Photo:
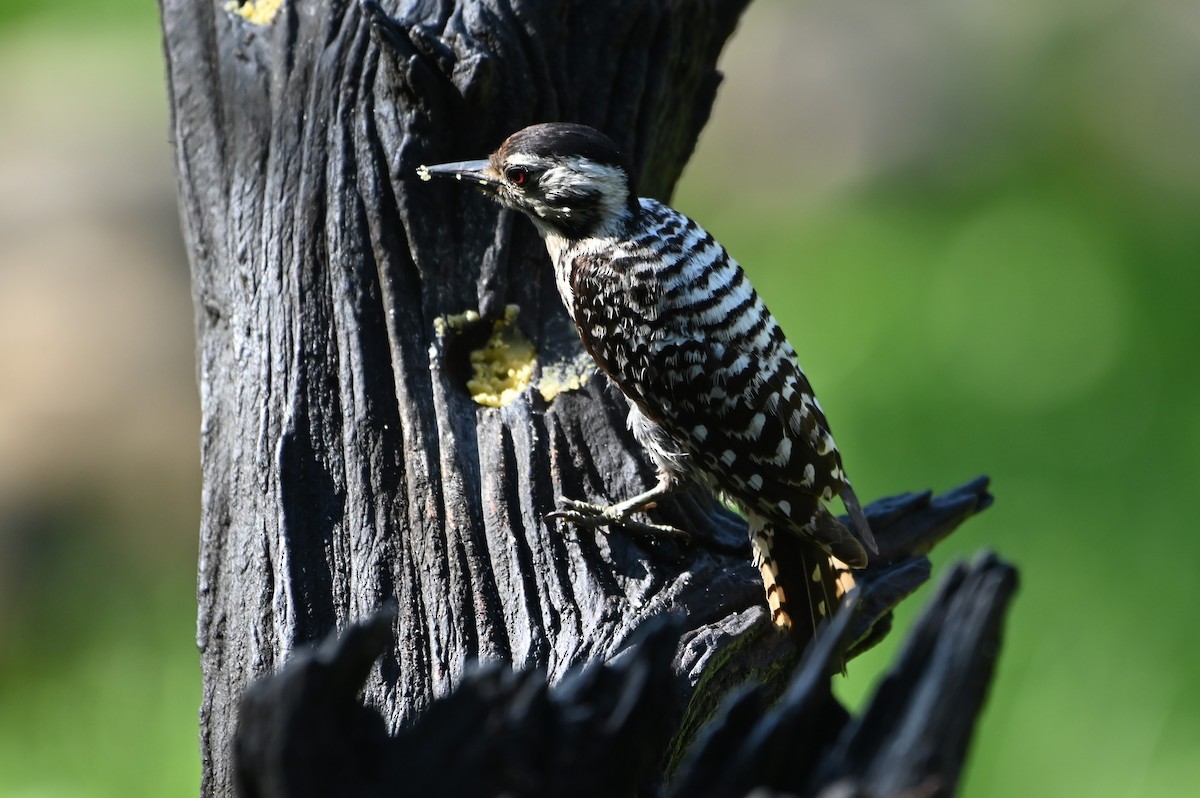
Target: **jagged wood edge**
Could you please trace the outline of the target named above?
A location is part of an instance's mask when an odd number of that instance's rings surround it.
[[[832,695],[829,675],[840,661],[839,648],[848,642],[858,607],[846,607],[799,662],[782,697],[768,709],[767,690],[751,683],[729,694],[684,756],[667,792],[668,798],[738,798],[761,786],[771,793],[801,796],[907,795],[952,795],[977,721],[984,704],[1001,645],[1003,621],[1017,583],[1016,569],[987,553],[969,565],[957,564],[942,578],[937,593],[919,617],[896,663],[880,682],[864,713],[850,717]]]
[[[986,554],[969,565],[954,565],[915,624],[909,640],[861,716],[849,716],[831,693],[831,673],[838,667],[859,613],[853,596],[789,673],[785,692],[771,707],[765,686],[751,682],[730,693],[687,751],[679,771],[664,789],[663,776],[649,777],[653,748],[662,737],[664,690],[671,677],[671,659],[682,624],[651,621],[617,662],[573,670],[556,686],[547,685],[543,669],[515,673],[494,665],[470,673],[451,695],[434,703],[410,728],[390,736],[379,713],[356,698],[373,660],[390,647],[392,607],[329,638],[319,647],[297,653],[280,673],[257,681],[243,698],[235,747],[239,794],[249,797],[345,795],[439,794],[453,797],[508,792],[545,795],[612,796],[665,794],[671,798],[740,798],[757,787],[795,796],[952,794],[998,657],[1004,615],[1017,583],[1015,569]]]
[[[927,556],[932,548],[972,516],[990,507],[993,502],[987,477],[980,477],[934,498],[931,491],[904,494],[874,501],[864,509],[875,533],[880,550],[867,569],[855,573],[858,585],[853,613],[845,619],[846,631],[837,635],[836,670],[880,640],[891,630],[891,611],[930,577],[931,565]],[[664,756],[663,770],[673,774],[701,728],[707,726],[728,697],[748,681],[762,686],[765,701],[777,700],[786,688],[789,676],[804,653],[790,638],[775,634],[769,625],[756,621],[761,610],[748,612],[750,621],[723,639],[723,645],[710,650],[700,669],[677,732]],[[687,663],[679,662],[676,667],[685,668]]]

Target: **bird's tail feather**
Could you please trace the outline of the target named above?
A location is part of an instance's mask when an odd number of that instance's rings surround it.
[[[777,532],[768,522],[758,517],[751,517],[750,534],[755,564],[761,575],[772,620],[777,627],[808,637],[815,633],[821,622],[833,614],[845,594],[854,587],[855,581],[848,567],[816,545],[789,531]]]
[[[851,525],[856,538],[871,554],[878,554],[878,547],[865,515],[855,493],[849,484],[845,482],[838,494],[844,504],[851,521]]]

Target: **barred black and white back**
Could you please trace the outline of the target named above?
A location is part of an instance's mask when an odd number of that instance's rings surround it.
[[[587,349],[632,402],[630,424],[662,472],[675,477],[702,476],[747,513],[756,565],[761,572],[775,623],[790,626],[787,588],[800,580],[783,577],[775,539],[776,530],[810,539],[817,546],[797,548],[799,575],[812,599],[807,613],[815,620],[827,613],[853,581],[845,567],[866,565],[865,548],[822,504],[840,493],[852,513],[861,515],[823,413],[787,339],[741,269],[720,244],[691,219],[654,200],[641,199],[640,210],[610,234],[564,242],[552,248],[560,290]]]
[[[783,332],[738,265],[718,242],[690,218],[652,199],[635,200],[629,193],[628,170],[612,142],[589,128],[571,125],[538,125],[513,134],[489,161],[433,167],[426,172],[476,180],[502,203],[525,212],[539,228],[553,261],[558,290],[586,349],[631,402],[629,425],[658,467],[663,492],[684,479],[698,477],[736,503],[748,518],[755,564],[761,573],[774,623],[788,629],[798,611],[815,625],[853,584],[848,568],[862,568],[875,542],[846,476],[823,412]],[[854,524],[852,533],[823,504],[840,494]]]

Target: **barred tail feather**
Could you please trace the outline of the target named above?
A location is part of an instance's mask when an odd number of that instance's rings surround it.
[[[750,537],[753,555],[753,564],[759,571],[763,582],[768,606],[773,624],[783,630],[789,630],[794,627],[787,588],[783,583],[779,564],[776,558],[774,529],[767,524],[764,518],[751,515],[750,520]]]
[[[822,621],[833,614],[843,597],[855,584],[851,571],[844,563],[793,532],[783,531],[779,533],[763,518],[751,515],[750,533],[754,562],[762,578],[772,622],[782,630],[804,635],[814,634]]]

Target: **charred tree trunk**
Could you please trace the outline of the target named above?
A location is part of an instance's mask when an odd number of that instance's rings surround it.
[[[231,753],[239,699],[253,678],[278,670],[295,649],[395,601],[389,624],[395,639],[366,680],[365,697],[391,731],[412,722],[463,680],[468,662],[479,659],[540,668],[556,683],[575,665],[613,658],[646,618],[672,613],[684,619],[672,668],[670,717],[678,720],[704,666],[763,615],[741,521],[698,492],[662,507],[663,520],[690,529],[699,543],[687,549],[560,527],[542,520],[560,494],[602,501],[641,490],[653,475],[624,426],[625,402],[598,378],[577,385],[561,375],[578,365],[579,345],[555,292],[544,251],[532,228],[467,192],[419,184],[417,164],[481,156],[514,130],[540,120],[580,121],[608,132],[632,158],[639,194],[667,199],[709,114],[719,79],[714,63],[748,0],[519,0],[357,2],[160,0],[184,227],[192,264],[203,419],[201,445],[204,480],[200,545],[198,638],[204,682],[201,724],[204,795],[226,795],[234,789]],[[877,523],[910,523],[912,536],[878,564],[849,641],[868,642],[885,628],[888,609],[927,575],[927,546],[989,501],[981,482],[943,502],[875,506]],[[472,400],[470,353],[491,336],[509,304],[520,308],[512,325],[533,345],[535,383],[502,408],[483,407]],[[778,645],[759,640],[731,660],[750,662]]]

